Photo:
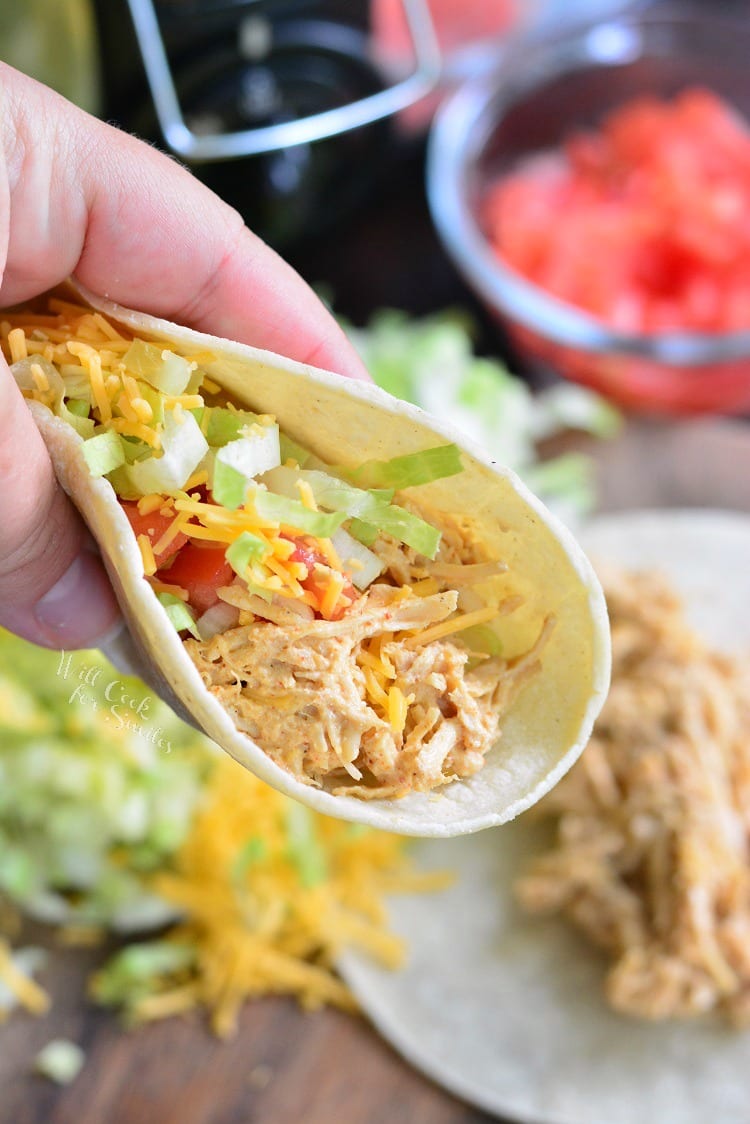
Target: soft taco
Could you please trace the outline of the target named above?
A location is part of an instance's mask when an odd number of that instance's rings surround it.
[[[608,628],[601,589],[578,545],[511,473],[495,464],[419,412],[376,389],[239,344],[215,338],[68,290],[3,315],[3,349],[50,450],[60,482],[81,511],[98,542],[126,618],[138,669],[174,706],[262,779],[324,812],[418,835],[453,835],[504,822],[538,799],[579,756],[606,693],[609,670]]]

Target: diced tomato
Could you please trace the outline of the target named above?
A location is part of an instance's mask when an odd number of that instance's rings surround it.
[[[484,201],[483,220],[489,241],[506,263],[547,291],[615,327],[635,334],[674,331],[724,332],[750,328],[750,131],[732,107],[708,90],[688,89],[670,101],[648,96],[632,100],[607,116],[600,127],[569,137],[559,149],[528,157],[490,186]],[[710,408],[746,408],[750,403],[750,364],[746,364],[743,393],[739,366],[731,372],[718,365],[704,370],[659,367],[634,360],[618,363],[618,380],[612,378],[614,367],[595,354],[587,360],[549,346],[546,354],[564,373],[601,387],[622,401],[689,411]],[[732,400],[719,391],[726,374]],[[707,378],[714,382],[714,391],[698,384]]]
[[[141,515],[136,502],[120,501],[123,509],[130,522],[136,536],[146,535],[153,547],[163,535],[173,521],[174,515],[163,515],[157,510],[147,515]],[[180,531],[164,550],[155,555],[155,560],[158,566],[162,565],[188,541],[186,536]]]
[[[216,604],[219,599],[216,593],[218,589],[231,583],[233,579],[233,571],[226,559],[226,547],[191,543],[182,548],[170,566],[158,572],[157,577],[165,583],[179,586],[187,591],[190,606],[200,615]]]

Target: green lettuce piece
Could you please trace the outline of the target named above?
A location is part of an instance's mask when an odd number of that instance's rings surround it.
[[[244,427],[258,423],[258,415],[248,411],[237,412],[221,407],[213,407],[210,412],[206,435],[206,439],[211,447],[222,447],[242,436],[241,431]]]
[[[378,534],[378,528],[359,519],[352,519],[347,525],[347,529],[351,535],[366,547],[371,547],[374,543]]]
[[[195,961],[195,950],[189,945],[170,940],[165,939],[133,943],[113,955],[94,977],[92,983],[92,993],[97,1002],[106,1006],[133,1006],[140,1000],[153,993],[161,979],[189,970]]]
[[[309,484],[319,506],[340,514],[343,518],[357,521],[356,530],[351,532],[354,537],[365,545],[370,545],[378,531],[384,531],[428,557],[434,557],[440,541],[440,532],[419,517],[389,502],[394,493],[392,489],[363,490],[328,473],[317,470],[297,470],[281,466],[264,475],[264,480],[272,491],[268,493],[280,502],[292,503],[305,510],[299,502],[286,498],[296,490],[296,482],[301,480]],[[329,536],[335,528],[326,532],[310,529],[310,533]],[[281,491],[283,496],[275,496],[276,491]]]
[[[280,451],[282,464],[289,460],[295,460],[301,468],[310,460],[311,453],[282,432],[280,434]]]
[[[488,625],[475,625],[461,631],[458,638],[463,645],[473,651],[485,653],[491,656],[499,657],[503,656],[503,644],[496,632]]]
[[[155,388],[142,381],[137,382],[139,395],[150,405],[153,415],[151,425],[164,424],[164,395]]]
[[[229,510],[236,510],[244,503],[248,485],[247,477],[232,466],[217,458],[214,461],[212,488],[212,493],[214,501]]]
[[[245,580],[248,566],[251,561],[260,561],[267,556],[269,549],[268,544],[263,540],[250,532],[244,532],[227,548],[226,557],[234,572]]]
[[[90,411],[90,401],[83,398],[72,398],[67,401],[67,406],[70,413],[79,418],[88,418]]]
[[[288,525],[302,532],[322,538],[329,538],[346,518],[344,512],[317,512],[307,508],[302,502],[251,485],[249,495],[260,518]]]
[[[129,476],[126,465],[123,465],[106,474],[108,480],[120,499],[132,501],[141,498],[142,493],[133,484]]]
[[[350,479],[367,489],[380,488],[391,488],[399,490],[424,484],[460,473],[463,469],[460,451],[454,443],[430,448],[422,451],[393,458],[386,461],[370,460],[353,469],[337,469]]]
[[[126,457],[120,436],[111,429],[98,434],[84,441],[81,447],[82,452],[92,476],[97,477],[103,476],[125,464]]]
[[[290,802],[286,812],[287,856],[297,869],[301,884],[306,888],[311,888],[324,882],[328,874],[325,850],[316,835],[313,817],[309,809],[295,802]]]
[[[157,390],[168,396],[178,396],[184,393],[190,380],[192,369],[190,362],[165,347],[149,343],[139,339],[134,339],[123,357],[123,362],[127,370],[139,379],[143,379]]]
[[[157,597],[164,608],[171,623],[178,633],[184,630],[189,631],[195,639],[200,639],[200,635],[197,629],[195,618],[188,605],[175,595],[165,592],[159,592]]]

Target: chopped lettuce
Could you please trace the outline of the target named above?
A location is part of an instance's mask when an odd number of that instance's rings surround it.
[[[189,361],[170,350],[135,338],[123,357],[123,362],[127,370],[138,378],[144,380],[159,391],[168,396],[178,396],[183,394],[188,386],[194,367]]]
[[[234,571],[239,577],[246,579],[248,566],[253,561],[259,561],[266,557],[269,551],[268,545],[264,540],[250,532],[244,532],[227,548],[226,558]]]
[[[258,422],[258,416],[248,411],[232,410],[222,407],[209,408],[208,424],[205,431],[206,437],[210,446],[216,448],[222,447],[239,438],[243,429]]]
[[[272,491],[268,494],[279,493],[279,497],[298,494],[297,482],[301,480],[310,485],[315,499],[319,506],[340,515],[341,519],[355,519],[374,531],[370,542],[374,541],[378,531],[383,531],[428,557],[434,557],[440,540],[440,532],[419,517],[389,502],[393,494],[392,489],[369,491],[357,488],[333,475],[317,470],[297,470],[281,466],[264,475],[263,481]],[[334,527],[329,532],[311,531],[322,536],[333,534]],[[287,501],[304,510],[302,503],[289,499]],[[353,531],[354,537],[363,542],[361,535]]]
[[[31,916],[47,923],[104,926],[125,931],[162,924],[173,918],[175,911],[149,889],[149,878],[185,839],[212,759],[208,741],[188,728],[144,685],[117,672],[98,652],[63,653],[43,650],[0,630],[0,892]]]
[[[122,441],[119,435],[113,430],[106,430],[84,441],[81,447],[82,452],[92,476],[97,477],[103,476],[124,465],[126,459]]]
[[[315,511],[305,506],[302,502],[257,486],[251,486],[247,494],[257,513],[261,518],[287,525],[297,530],[322,538],[329,538],[345,519],[346,514],[334,511],[330,513]]]
[[[201,639],[193,613],[185,602],[173,594],[166,592],[161,592],[156,595],[165,610],[170,622],[178,633],[182,631],[189,631],[194,638]]]
[[[357,589],[364,590],[385,570],[385,563],[374,553],[356,539],[343,528],[339,528],[333,535],[331,541],[345,571],[350,574],[352,582]]]
[[[220,448],[216,454],[216,462],[230,465],[247,478],[251,480],[280,465],[279,426],[274,424],[255,427],[236,440],[230,441]]]
[[[226,463],[218,458],[214,458],[212,474],[212,494],[214,501],[229,510],[236,510],[244,503],[248,485],[247,477],[231,465]]]
[[[562,514],[575,517],[583,514],[593,506],[593,465],[589,460],[579,462],[585,471],[573,474],[567,464],[554,457],[544,462],[544,475],[534,478],[533,469],[539,462],[537,442],[570,427],[604,438],[613,436],[620,424],[620,414],[601,397],[582,387],[565,382],[535,395],[524,381],[510,374],[500,361],[474,355],[471,323],[467,318],[449,310],[417,321],[396,310],[384,310],[375,315],[366,329],[346,329],[376,382],[396,396],[415,403],[439,419],[455,425],[496,460],[512,468]]]
[[[165,975],[176,975],[191,967],[195,959],[195,951],[189,945],[168,939],[157,939],[130,944],[112,956],[103,968],[96,973],[92,982],[92,995],[101,1004],[107,1006],[136,1003],[138,999],[149,995],[155,980]]]
[[[297,869],[302,887],[311,888],[325,881],[327,876],[326,852],[316,834],[314,817],[308,808],[295,802],[289,802],[286,812],[287,850],[288,856]]]
[[[350,479],[362,487],[369,489],[378,488],[391,488],[399,490],[424,484],[460,473],[463,469],[461,461],[460,451],[455,444],[447,444],[390,459],[386,461],[373,460],[365,461],[356,468],[341,470]]]
[[[280,446],[281,462],[285,463],[290,460],[295,461],[300,467],[304,467],[311,458],[310,452],[282,432],[280,435]]]

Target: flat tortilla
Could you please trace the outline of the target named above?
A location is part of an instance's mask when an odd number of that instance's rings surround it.
[[[589,736],[607,691],[610,659],[608,626],[603,595],[593,570],[573,538],[509,470],[500,467],[458,435],[371,385],[357,383],[250,347],[215,338],[80,293],[87,302],[138,336],[180,348],[184,355],[212,353],[215,359],[200,364],[237,404],[275,415],[285,433],[328,462],[354,466],[367,458],[387,459],[451,440],[464,449],[465,472],[418,488],[418,496],[429,506],[448,513],[471,513],[491,553],[507,561],[525,605],[504,621],[504,643],[509,657],[528,649],[549,612],[555,614],[556,626],[544,653],[542,670],[522,692],[504,720],[502,737],[488,755],[484,769],[468,780],[455,781],[434,793],[414,793],[398,800],[379,799],[365,802],[303,784],[274,762],[248,737],[237,730],[228,714],[207,690],[150,586],[144,581],[141,556],[129,524],[108,481],[91,477],[80,451],[80,436],[41,404],[29,404],[51,453],[59,480],[85,518],[99,544],[130,631],[106,652],[116,664],[137,672],[180,713],[266,782],[321,812],[407,834],[451,836],[506,822],[540,798],[575,761]]]
[[[386,1038],[418,1069],[466,1100],[510,1120],[540,1124],[746,1124],[748,1117],[747,1071],[750,1066],[750,1032],[733,1031],[717,1018],[654,1025],[616,1015],[607,1005],[602,991],[607,959],[563,920],[526,916],[513,898],[512,886],[527,858],[544,850],[549,841],[547,828],[524,817],[514,824],[467,839],[419,844],[412,853],[421,869],[454,870],[457,882],[446,892],[394,898],[390,904],[392,927],[407,943],[407,964],[402,972],[389,972],[363,957],[347,954],[339,965],[363,1009]],[[594,521],[581,537],[595,562],[662,570],[685,599],[689,622],[714,646],[730,652],[748,651],[750,640],[750,517],[726,512],[654,511],[617,515]]]

